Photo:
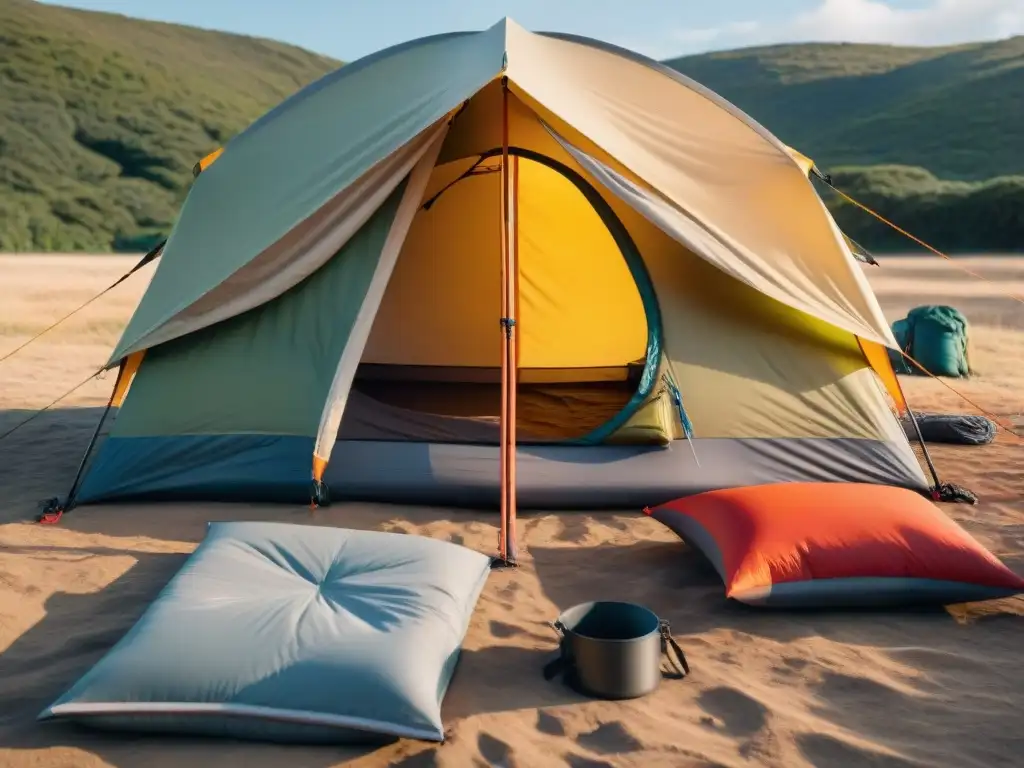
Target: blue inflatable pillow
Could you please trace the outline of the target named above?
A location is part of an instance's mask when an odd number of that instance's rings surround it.
[[[106,729],[221,736],[289,742],[358,743],[385,741],[400,737],[437,741],[444,740],[440,711],[472,613],[490,571],[489,557],[453,543],[409,535],[274,523],[212,523],[205,539],[129,633],[67,692],[40,714],[40,719],[66,719]]]

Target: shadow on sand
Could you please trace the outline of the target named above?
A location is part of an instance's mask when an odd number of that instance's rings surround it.
[[[671,623],[674,633],[681,636],[700,634],[713,630],[732,630],[783,642],[819,635],[839,642],[881,646],[898,639],[906,640],[907,633],[919,633],[924,642],[935,627],[962,626],[969,619],[974,633],[971,641],[981,641],[987,624],[1005,622],[1024,625],[1024,617],[1014,612],[1000,613],[998,608],[1008,601],[993,601],[979,605],[887,610],[848,609],[840,610],[786,610],[755,608],[724,598],[721,580],[704,556],[680,543],[648,541],[622,546],[603,546],[590,548],[532,547],[530,551],[538,578],[547,596],[563,610],[586,600],[621,600],[643,604]],[[583,595],[573,588],[579,581],[568,576],[582,572],[588,573],[588,591]],[[1024,563],[1009,559],[1006,564],[1024,573]],[[658,599],[671,594],[671,600]]]
[[[387,765],[431,766],[440,747],[408,741],[378,748],[306,747],[192,738],[103,733],[63,723],[37,723],[37,714],[72,685],[132,627],[188,557],[181,553],[201,541],[211,520],[273,521],[405,532],[452,518],[449,510],[370,504],[340,504],[312,513],[306,507],[278,505],[178,504],[121,505],[77,507],[66,515],[50,535],[27,536],[31,544],[7,544],[27,537],[14,534],[2,549],[22,573],[41,573],[49,561],[64,567],[80,561],[83,571],[99,569],[96,559],[129,558],[135,562],[116,579],[94,592],[83,592],[79,584],[59,585],[41,606],[42,617],[0,654],[0,679],[4,684],[0,703],[0,746],[16,750],[76,749],[95,757],[69,755],[69,765],[97,759],[121,768],[215,763],[323,768],[370,754]],[[0,447],[0,465],[16,479],[0,513],[0,524],[34,521],[39,499],[65,495],[103,408],[84,408],[48,411],[21,428]],[[551,651],[499,645],[464,651],[444,704],[444,720],[450,724],[472,714],[557,705],[575,700],[566,688],[536,684],[536,673]],[[457,512],[465,536],[492,542],[497,520],[494,512]],[[174,544],[180,553],[148,552],[138,539]],[[30,416],[32,411],[0,412],[0,430]],[[14,594],[28,601],[43,588],[18,583]],[[109,546],[95,546],[95,537],[109,538]],[[0,593],[8,587],[0,570]],[[478,745],[478,750],[497,749],[490,743]],[[461,535],[450,536],[457,543],[466,543]],[[35,561],[23,568],[22,559]]]
[[[4,680],[4,695],[0,700],[0,745],[17,750],[68,748],[82,750],[120,768],[216,763],[322,768],[377,751],[393,765],[432,765],[437,747],[409,742],[377,747],[289,746],[210,739],[103,733],[63,723],[38,723],[35,718],[42,709],[56,699],[109,650],[130,629],[186,560],[185,554],[166,554],[98,547],[33,546],[8,548],[6,554],[31,558],[86,561],[94,558],[130,555],[137,562],[120,577],[98,592],[86,594],[57,593],[45,600],[45,616],[0,655],[0,680]],[[552,706],[574,702],[578,698],[564,687],[538,682],[537,672],[550,656],[550,650],[496,646],[463,652],[443,708],[446,723],[482,713]]]
[[[489,543],[497,522],[494,511],[474,512],[344,503],[312,514],[306,508],[275,505],[172,504],[82,507],[66,515],[52,545],[8,546],[3,554],[43,561],[129,556],[136,564],[97,592],[81,594],[72,583],[45,599],[42,617],[0,654],[0,744],[18,750],[79,749],[119,768],[219,763],[325,768],[367,754],[367,749],[289,747],[218,740],[101,734],[63,724],[37,724],[34,717],[94,664],[137,620],[187,557],[144,550],[137,537],[181,543],[181,551],[200,541],[210,520],[246,519],[407,531],[456,518],[467,538]],[[593,522],[617,529],[626,540],[634,524],[629,515],[566,513],[541,525],[555,525],[550,547],[530,547],[520,572],[493,577],[484,599],[494,600],[535,578],[543,594],[560,610],[591,599],[620,599],[645,604],[671,623],[674,633],[696,657],[716,655],[713,632],[728,632],[783,644],[816,638],[872,649],[889,649],[930,677],[939,678],[988,646],[996,657],[1014,658],[1024,617],[1000,609],[1000,602],[948,610],[864,612],[768,611],[748,608],[724,600],[720,579],[706,560],[677,541],[644,541],[621,545],[585,546]],[[538,731],[545,731],[543,710],[581,700],[561,685],[545,683],[538,673],[555,645],[524,639],[525,648],[499,641],[520,627],[537,625],[536,609],[509,599],[509,624],[491,622],[491,636],[500,642],[464,652],[444,704],[444,721],[450,726],[477,714],[541,708]],[[3,446],[4,467],[23,476],[13,503],[5,505],[0,523],[30,520],[36,499],[65,493],[102,409],[46,414],[18,432],[16,444]],[[864,731],[886,734],[905,726],[887,719],[886,713],[924,704],[894,700],[888,690],[857,690],[871,706],[861,709]],[[413,768],[434,765],[446,748],[405,742],[373,752],[379,762]],[[864,683],[836,674],[826,674],[820,687],[821,707],[846,717],[848,690]],[[701,693],[697,704],[710,713],[743,711],[742,691],[719,687]],[[971,675],[981,674],[1009,707],[1024,703],[1004,671],[972,669]],[[500,764],[503,747],[492,735],[480,734],[475,753]],[[76,534],[109,537],[116,543],[95,547],[95,538],[75,547]],[[523,515],[523,539],[528,539],[536,515]],[[943,712],[936,711],[915,721],[942,724]],[[823,745],[805,744],[808,755]],[[1020,573],[1024,562],[1007,561]],[[17,419],[8,411],[2,423]],[[68,764],[83,762],[71,755]]]
[[[643,604],[671,623],[673,633],[689,656],[695,674],[688,687],[672,698],[695,696],[692,703],[740,745],[740,754],[756,742],[755,734],[764,733],[769,712],[741,681],[752,680],[813,692],[809,710],[825,721],[838,724],[878,743],[905,746],[933,765],[951,739],[959,742],[964,711],[989,711],[998,700],[999,716],[975,718],[970,743],[961,747],[983,765],[1020,752],[1020,737],[1009,728],[1009,713],[1024,705],[1018,665],[1020,632],[1024,629],[1023,597],[942,608],[874,610],[774,610],[754,608],[725,599],[720,579],[702,555],[676,543],[643,542],[624,546],[531,548],[531,554],[543,591],[560,610],[588,600],[622,600]],[[804,733],[796,739],[798,749],[812,765],[889,765],[906,768],[920,763],[893,758],[889,762],[826,734]],[[586,593],[582,595],[570,573],[588,573]],[[1006,564],[1024,574],[1024,563],[1011,558]],[[701,671],[712,673],[703,682]],[[818,653],[830,661],[819,662]]]

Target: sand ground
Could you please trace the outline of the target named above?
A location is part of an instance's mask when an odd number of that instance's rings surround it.
[[[947,766],[959,768],[1024,765],[1024,602],[1021,598],[919,613],[769,613],[726,604],[718,578],[666,530],[638,514],[528,514],[522,520],[523,568],[492,574],[472,620],[461,665],[443,708],[452,738],[440,748],[408,741],[370,752],[328,748],[291,748],[201,740],[103,736],[60,725],[38,726],[33,717],[85,671],[131,626],[196,545],[210,519],[261,519],[403,531],[450,539],[490,553],[496,541],[495,514],[343,503],[312,516],[304,507],[181,505],[82,508],[53,528],[30,523],[39,499],[64,493],[112,384],[112,376],[89,384],[0,444],[0,767],[285,766],[303,768],[338,766],[645,766]],[[971,277],[936,258],[892,259],[867,272],[891,320],[916,304],[939,301],[961,306],[973,323],[976,379],[954,385],[986,410],[1019,423],[1024,404],[1024,303],[1001,296],[1001,290],[1024,296],[1024,259],[978,259],[963,263],[995,283]],[[667,682],[652,697],[628,703],[585,702],[539,676],[554,640],[545,623],[570,604],[596,598],[636,600],[668,617],[692,664],[693,676],[684,682]],[[0,364],[0,432],[74,386],[103,363],[149,277],[145,270],[47,336]],[[1024,453],[1018,441],[1002,435],[993,447],[932,449],[942,477],[979,493],[980,506],[943,508],[1013,568],[1024,574]],[[0,356],[106,285],[131,264],[121,257],[0,257]],[[917,410],[971,411],[938,382],[909,377],[904,386]]]

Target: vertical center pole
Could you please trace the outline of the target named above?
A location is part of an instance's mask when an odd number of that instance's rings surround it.
[[[517,443],[517,398],[519,345],[520,335],[517,323],[519,315],[518,219],[519,157],[511,157],[512,182],[510,213],[510,282],[511,334],[509,341],[509,364],[508,379],[509,415],[507,474],[507,542],[508,560],[513,564],[517,562],[516,520],[517,514],[517,484],[516,465]]]
[[[507,77],[502,77],[502,156],[501,173],[502,195],[501,293],[502,364],[500,444],[501,498],[500,506],[501,522],[499,541],[499,559],[505,564],[514,564],[516,558],[515,535],[515,401],[517,357],[516,352],[515,316],[518,299],[515,275],[517,246],[515,234],[515,195],[517,188],[515,169],[510,165]]]
[[[500,179],[502,185],[501,198],[502,213],[501,218],[501,330],[502,334],[501,377],[500,454],[500,528],[498,552],[499,561],[507,561],[507,525],[508,517],[507,492],[506,488],[508,456],[507,446],[508,430],[508,383],[509,347],[506,338],[508,332],[507,319],[509,315],[508,301],[508,284],[509,206],[507,182],[508,162],[507,82],[503,77],[502,84],[503,91],[502,114],[502,157]]]

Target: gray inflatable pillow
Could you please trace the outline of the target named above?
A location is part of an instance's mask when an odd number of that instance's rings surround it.
[[[65,694],[41,713],[40,719],[63,719],[107,729],[223,736],[288,742],[361,743],[392,740],[397,737],[442,741],[443,733],[440,711],[474,607],[490,571],[490,557],[461,546],[420,536],[298,525],[241,522],[211,524],[203,542],[127,635]]]

